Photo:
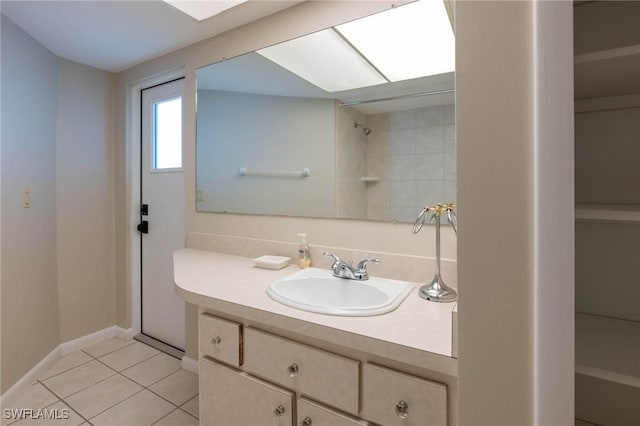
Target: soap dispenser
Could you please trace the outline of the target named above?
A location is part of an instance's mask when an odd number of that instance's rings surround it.
[[[300,269],[305,269],[311,266],[311,261],[309,249],[306,239],[307,235],[306,233],[299,233],[298,236],[302,237],[302,240],[300,244],[298,250],[297,263]]]

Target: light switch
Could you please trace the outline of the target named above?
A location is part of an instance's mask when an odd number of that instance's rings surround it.
[[[21,206],[23,209],[32,207],[31,206],[30,193],[30,189],[28,188],[23,188],[22,191],[22,201]]]

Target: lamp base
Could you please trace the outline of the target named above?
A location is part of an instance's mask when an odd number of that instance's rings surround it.
[[[445,284],[440,274],[436,273],[431,283],[420,288],[419,293],[420,297],[430,301],[447,303],[457,301],[457,294],[456,290],[449,287]]]

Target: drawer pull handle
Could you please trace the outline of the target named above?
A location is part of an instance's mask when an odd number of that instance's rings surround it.
[[[312,419],[310,417],[306,417],[301,423],[301,426],[311,426],[312,424]]]
[[[299,370],[298,364],[294,363],[287,368],[287,372],[290,377],[292,378],[296,376]]]
[[[409,409],[408,408],[408,404],[404,401],[400,400],[396,405],[395,410],[396,415],[400,418],[403,419],[407,417]]]
[[[219,336],[215,336],[211,341],[212,345],[215,346],[219,345],[221,342],[221,337]]]
[[[283,417],[286,411],[284,406],[280,405],[274,411],[275,418],[276,417]]]

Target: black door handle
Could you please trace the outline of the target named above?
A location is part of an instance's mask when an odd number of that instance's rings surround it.
[[[148,234],[148,221],[142,221],[141,223],[137,225],[137,230],[144,234]]]

